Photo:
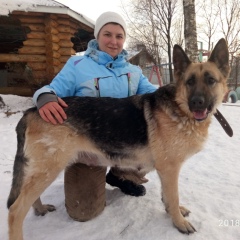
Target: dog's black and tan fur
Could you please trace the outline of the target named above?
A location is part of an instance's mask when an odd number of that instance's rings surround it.
[[[51,183],[66,166],[77,160],[79,155],[84,154],[85,158],[85,164],[92,165],[114,166],[137,169],[141,172],[148,172],[153,169],[157,169],[162,185],[162,195],[166,210],[170,215],[174,224],[178,230],[184,233],[192,233],[196,230],[184,217],[190,213],[187,209],[179,205],[178,188],[178,177],[181,166],[185,160],[201,150],[207,137],[211,117],[216,111],[217,105],[221,103],[226,89],[226,80],[229,74],[228,51],[225,40],[221,39],[214,49],[207,63],[192,63],[179,45],[174,46],[173,54],[174,72],[176,83],[159,88],[156,92],[122,99],[79,97],[70,97],[64,99],[68,105],[66,112],[68,119],[61,125],[52,125],[43,121],[40,117],[36,108],[28,109],[16,127],[18,144],[14,167],[12,187],[8,201],[9,213],[9,240],[18,240],[23,238],[22,228],[23,220],[32,204],[39,214],[44,214],[47,210],[51,211],[54,207],[50,205],[41,205],[40,195]]]

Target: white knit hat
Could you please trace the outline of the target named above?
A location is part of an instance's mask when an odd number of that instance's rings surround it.
[[[124,31],[126,36],[127,31],[126,30],[126,24],[123,18],[118,14],[114,12],[106,12],[102,14],[101,14],[96,21],[95,25],[94,34],[94,35],[97,40],[98,34],[99,32],[104,25],[111,22],[116,23],[122,26],[122,27]]]

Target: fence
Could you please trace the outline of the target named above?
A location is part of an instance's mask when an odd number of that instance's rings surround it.
[[[169,65],[172,63],[168,63],[164,64],[158,65],[160,72],[160,74],[163,85],[170,83],[170,82]],[[153,73],[152,75],[152,79],[150,79],[152,68],[155,66],[150,66],[143,69],[143,73],[149,80],[153,84],[159,85],[159,83],[158,78],[156,73]]]
[[[164,64],[158,65],[160,71],[161,79],[163,85],[170,83],[169,65],[171,64],[168,63]],[[232,68],[230,76],[227,81],[228,87],[229,89],[233,90],[240,86],[240,72],[239,75],[235,76],[234,70]],[[152,74],[152,78],[150,79],[152,68],[155,66],[150,66],[143,69],[143,73],[149,80],[152,84],[159,85],[159,83],[158,78],[156,73]],[[173,65],[172,68],[173,70]]]

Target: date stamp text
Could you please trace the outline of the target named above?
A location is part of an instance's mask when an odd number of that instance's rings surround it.
[[[222,219],[220,220],[219,221],[219,227],[240,227],[240,219]]]

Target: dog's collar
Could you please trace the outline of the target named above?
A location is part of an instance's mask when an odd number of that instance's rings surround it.
[[[232,137],[233,135],[233,131],[231,127],[227,121],[219,111],[218,108],[216,112],[214,115],[215,117],[219,122],[225,131],[228,135],[228,136]]]

